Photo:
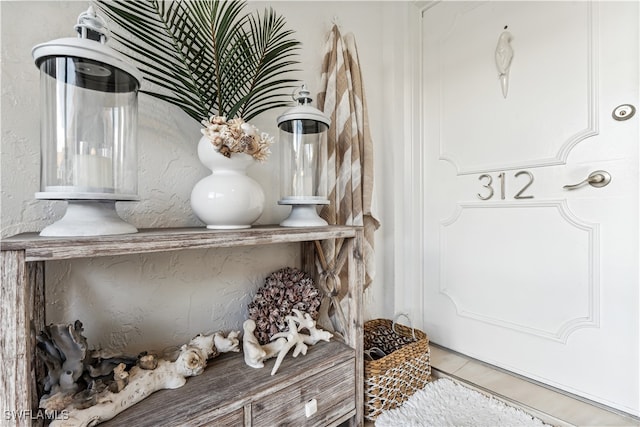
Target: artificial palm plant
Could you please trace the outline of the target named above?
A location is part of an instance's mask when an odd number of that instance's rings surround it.
[[[140,91],[176,105],[199,122],[212,116],[223,116],[229,119],[240,118],[246,121],[267,110],[288,105],[291,89],[297,80],[288,77],[298,62],[294,58],[301,43],[292,38],[293,31],[285,28],[284,18],[270,9],[262,13],[243,13],[246,1],[226,0],[97,0],[97,7],[121,28],[111,28],[113,38],[123,46],[122,53],[132,59],[143,72],[145,78],[156,87]]]

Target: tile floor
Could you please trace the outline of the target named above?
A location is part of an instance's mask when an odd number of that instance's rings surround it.
[[[433,378],[449,377],[465,383],[475,389],[486,394],[490,394],[513,406],[519,407],[549,424],[558,427],[640,427],[640,420],[635,418],[611,411],[526,380],[520,377],[441,347],[431,344],[431,359]],[[365,427],[374,427],[374,422],[365,422]],[[512,427],[510,426],[494,426],[498,427]]]
[[[640,420],[593,405],[586,402],[551,389],[525,380],[520,377],[432,344],[431,349],[431,360],[434,376],[447,376],[463,381],[482,392],[489,393],[504,400],[510,404],[518,406],[549,424],[556,426],[591,426],[606,427],[613,426],[636,427],[640,426]]]

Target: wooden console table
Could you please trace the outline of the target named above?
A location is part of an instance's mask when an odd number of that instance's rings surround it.
[[[218,419],[239,422],[244,426],[257,425],[274,418],[295,420],[296,425],[333,425],[349,419],[352,425],[363,425],[363,397],[362,288],[364,273],[362,259],[362,227],[338,226],[303,228],[288,228],[276,226],[258,226],[250,229],[222,231],[201,228],[145,229],[136,234],[90,237],[41,237],[35,233],[24,233],[1,241],[0,328],[0,409],[5,420],[13,414],[15,425],[24,426],[40,423],[32,418],[38,414],[39,386],[38,380],[44,377],[44,368],[35,355],[35,337],[45,326],[45,290],[44,270],[46,261],[196,249],[265,245],[280,243],[301,243],[303,270],[316,275],[315,258],[315,241],[343,238],[350,244],[347,265],[349,274],[347,299],[349,305],[344,346],[339,343],[318,344],[318,349],[312,348],[307,360],[302,357],[292,363],[292,370],[289,375],[283,365],[281,386],[245,385],[246,389],[232,391],[241,395],[232,402],[220,398],[200,399],[200,406],[212,406],[194,409],[174,408],[175,424],[197,425]],[[272,411],[267,405],[271,392],[295,394],[292,401],[311,398],[318,399],[332,398],[332,384],[327,383],[328,390],[319,389],[316,398],[300,388],[308,390],[327,368],[333,381],[343,382],[353,392],[340,401],[340,409],[328,408],[318,402],[318,412],[308,417]],[[205,379],[193,378],[186,383],[185,390],[194,381],[193,393],[206,389]],[[215,373],[202,378],[211,378],[219,383],[209,388],[210,393],[226,394]],[[227,357],[225,363],[247,371],[233,357]],[[304,401],[291,405],[295,411],[304,410]],[[128,420],[132,423],[131,412],[136,410],[137,405],[120,415],[129,414]],[[209,369],[215,369],[215,358]],[[232,380],[228,387],[237,387]]]

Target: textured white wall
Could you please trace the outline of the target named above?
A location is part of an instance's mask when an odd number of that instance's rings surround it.
[[[286,265],[298,265],[298,245],[277,245],[269,248],[248,248],[217,250],[195,250],[173,253],[111,257],[46,263],[47,322],[71,322],[77,318],[85,323],[85,333],[92,345],[132,352],[182,343],[198,332],[238,329],[248,313],[246,308],[257,288],[270,272]],[[73,27],[78,14],[87,8],[88,2],[72,1],[1,1],[1,61],[1,236],[6,237],[20,232],[37,231],[59,218],[64,208],[64,203],[35,200],[34,193],[39,191],[39,75],[30,55],[32,46],[55,38],[73,36]],[[344,32],[353,32],[358,43],[369,105],[370,122],[375,143],[379,212],[383,227],[377,233],[378,277],[366,297],[365,317],[390,317],[393,311],[393,246],[392,242],[393,194],[389,182],[393,175],[393,153],[385,149],[384,139],[389,132],[383,125],[388,119],[385,109],[394,93],[384,89],[390,70],[399,66],[384,50],[403,49],[383,40],[397,25],[388,19],[405,3],[368,2],[283,1],[279,2],[251,2],[249,6],[261,9],[271,6],[286,16],[287,22],[303,45],[300,55],[302,71],[296,76],[307,82],[315,93],[319,88],[322,47],[335,16]],[[139,202],[118,204],[118,209],[123,217],[138,227],[201,226],[188,205],[192,185],[207,174],[194,153],[201,126],[176,108],[142,94],[139,99]],[[249,174],[263,184],[268,206],[258,223],[277,223],[288,214],[288,208],[277,205],[279,184],[278,148],[276,143],[271,159],[250,169]],[[280,110],[258,117],[253,123],[262,130],[277,136],[275,120]]]

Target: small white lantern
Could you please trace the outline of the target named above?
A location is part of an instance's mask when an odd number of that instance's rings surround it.
[[[330,123],[330,119],[317,109],[311,105],[310,93],[304,84],[294,98],[299,104],[287,110],[276,120],[279,128],[279,144],[281,152],[281,168],[282,172],[281,187],[281,199],[278,203],[282,205],[292,205],[292,210],[289,216],[279,225],[292,227],[307,226],[326,226],[327,222],[317,214],[316,205],[325,205],[330,203],[327,197],[326,173],[325,169],[327,164],[327,133]]]
[[[35,194],[37,199],[68,200],[65,217],[41,231],[43,236],[80,236],[136,233],[137,229],[120,218],[115,209],[116,201],[139,201],[137,194],[137,94],[142,78],[141,73],[114,50],[106,45],[107,33],[104,22],[91,8],[81,14],[75,27],[79,37],[57,39],[33,47],[32,54],[41,76],[41,191]]]

